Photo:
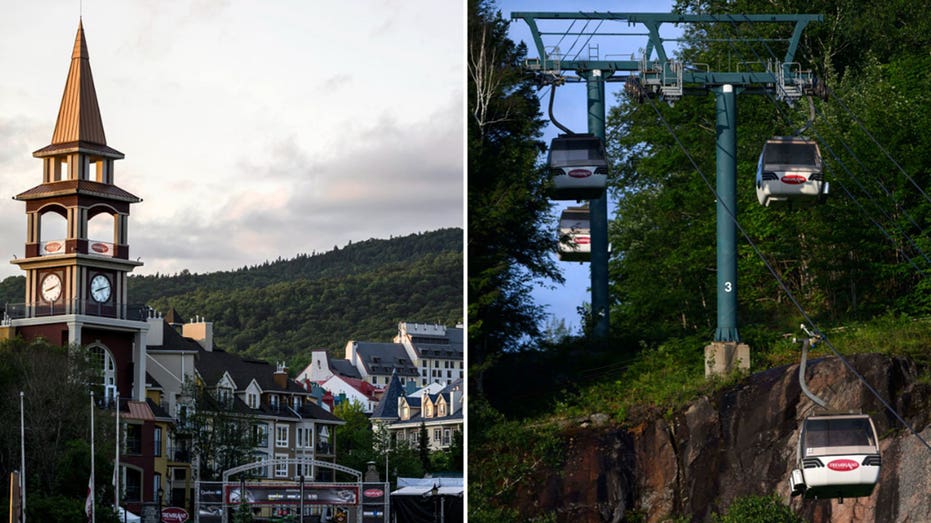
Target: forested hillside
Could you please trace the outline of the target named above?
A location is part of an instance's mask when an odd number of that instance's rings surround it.
[[[462,322],[462,301],[463,250],[461,229],[445,229],[384,240],[372,239],[322,253],[313,253],[225,272],[193,274],[186,271],[173,275],[131,276],[129,280],[130,302],[145,303],[163,312],[173,307],[185,318],[201,316],[214,323],[215,342],[222,348],[270,361],[285,360],[293,370],[307,363],[310,349],[325,348],[340,355],[347,340],[390,341],[396,332],[398,321],[431,322],[454,325]],[[24,277],[12,277],[0,282],[0,301],[22,302]]]

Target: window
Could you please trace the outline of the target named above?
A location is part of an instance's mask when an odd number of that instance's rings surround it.
[[[448,378],[452,377],[452,371],[448,370],[447,372],[447,376]]]
[[[142,479],[140,470],[128,467],[124,468],[125,474],[125,491],[126,501],[133,502],[138,502],[142,501],[141,496]]]
[[[268,447],[268,425],[263,423],[253,425],[253,436],[254,446],[261,447]]]
[[[438,442],[442,441],[441,440],[441,430],[437,428],[438,429],[434,429],[433,434],[433,441]]]
[[[154,456],[158,457],[162,455],[162,427],[154,427]]]
[[[463,377],[463,371],[459,371],[459,378],[462,379]]]
[[[449,368],[449,363],[451,362],[447,361],[444,361],[444,368]]]
[[[312,448],[312,429],[309,427],[297,427],[296,430],[296,448]]]
[[[429,362],[426,360],[422,360],[422,365],[423,367],[427,367],[429,366]]]
[[[302,404],[301,397],[297,396],[294,396],[292,400],[292,405],[293,409],[297,411],[301,409]]]
[[[442,443],[445,447],[451,444],[451,433],[450,429],[444,429],[443,434],[443,438]]]
[[[289,438],[289,427],[286,425],[276,425],[276,437],[275,441],[277,447],[287,447]]]
[[[259,405],[258,395],[254,393],[247,393],[247,402],[249,407],[253,409],[257,409]]]
[[[230,405],[232,400],[232,396],[233,392],[231,388],[225,387],[220,387],[217,392],[218,398],[221,404],[226,405]]]
[[[288,467],[286,463],[275,463],[275,478],[284,478],[288,477]],[[288,454],[275,454],[276,459],[284,459],[288,458]]]
[[[267,467],[263,467],[255,469],[255,473],[258,477],[263,478],[268,477],[268,471]],[[264,462],[268,460],[268,455],[264,453],[257,452],[253,454],[254,461],[259,461]]]
[[[278,400],[278,396],[273,394],[269,396],[269,402],[272,409],[277,410],[279,405]]]
[[[160,473],[156,472],[153,477],[153,499],[158,500],[158,491],[162,488],[161,475]],[[163,503],[166,500],[162,500]]]
[[[424,369],[421,374],[425,377],[426,375],[427,377],[427,371],[428,370]]]
[[[434,367],[437,368],[439,367],[439,360],[434,360]]]
[[[463,363],[461,360],[459,363],[459,368],[462,369],[464,368]]]
[[[141,441],[142,437],[142,426],[135,424],[127,424],[126,427],[125,450],[126,454],[135,455],[141,455],[142,451],[142,445]]]
[[[442,403],[438,405],[438,411],[437,416],[441,417],[446,415],[446,407],[445,403]]]

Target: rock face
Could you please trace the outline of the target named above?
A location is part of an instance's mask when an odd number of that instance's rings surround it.
[[[750,376],[736,386],[711,397],[700,398],[683,411],[641,423],[630,429],[588,423],[566,430],[567,458],[565,466],[520,495],[523,514],[556,514],[559,521],[588,522],[620,522],[630,520],[661,522],[678,518],[707,522],[713,512],[723,513],[736,497],[777,493],[805,520],[815,522],[931,522],[931,451],[887,410],[836,357],[808,362],[808,387],[838,410],[862,411],[872,416],[880,437],[883,463],[879,483],[870,497],[844,500],[805,500],[789,496],[789,476],[794,465],[799,423],[806,416],[820,411],[800,390],[797,365],[778,368]],[[918,370],[910,360],[876,355],[858,355],[847,359],[926,441],[931,441],[931,385],[917,382]]]

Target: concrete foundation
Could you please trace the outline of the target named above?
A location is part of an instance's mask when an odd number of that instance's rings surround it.
[[[705,347],[705,374],[706,378],[717,376],[726,375],[735,370],[749,371],[750,367],[750,349],[747,344],[734,342],[721,342],[715,341]]]

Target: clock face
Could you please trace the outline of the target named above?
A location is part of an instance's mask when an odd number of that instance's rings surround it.
[[[55,274],[49,274],[42,280],[41,287],[41,294],[44,299],[49,302],[55,302],[61,296],[62,288],[62,283],[60,277]]]
[[[95,301],[102,303],[109,300],[111,293],[111,285],[109,280],[106,276],[98,274],[91,280],[90,288],[91,296]]]

